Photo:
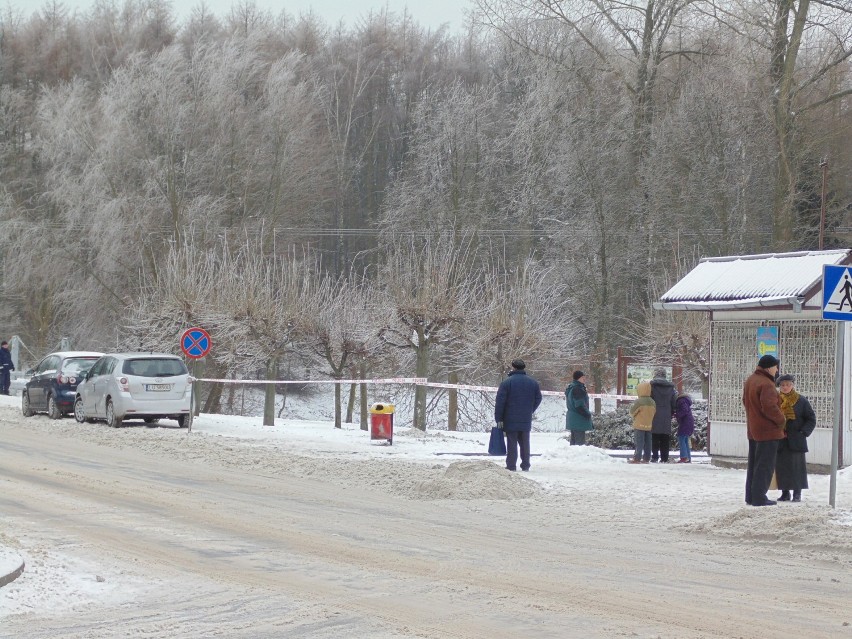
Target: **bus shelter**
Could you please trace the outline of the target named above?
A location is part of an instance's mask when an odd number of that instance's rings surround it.
[[[748,451],[742,391],[744,381],[754,370],[761,354],[772,353],[780,359],[780,372],[794,374],[798,391],[809,398],[817,417],[817,427],[809,439],[808,465],[814,471],[824,471],[830,467],[835,387],[835,347],[838,330],[846,331],[841,408],[843,429],[840,434],[839,466],[852,464],[852,420],[850,416],[850,350],[852,346],[852,323],[822,320],[822,274],[824,265],[846,265],[852,263],[852,250],[833,250],[706,258],[662,296],[654,306],[659,310],[702,312],[709,313],[711,322],[708,412],[708,452],[714,463],[726,465],[745,461]]]

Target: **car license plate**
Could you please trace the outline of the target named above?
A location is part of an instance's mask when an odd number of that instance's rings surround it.
[[[146,391],[159,391],[159,392],[171,390],[171,384],[146,384]]]

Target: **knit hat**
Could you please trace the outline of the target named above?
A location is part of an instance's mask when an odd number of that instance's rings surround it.
[[[765,354],[759,359],[758,366],[763,369],[768,369],[774,366],[778,366],[780,363],[778,359],[774,356],[770,354]]]
[[[776,381],[776,384],[780,384],[781,382],[786,381],[795,382],[795,379],[793,375],[789,374],[786,374],[779,376]]]
[[[524,370],[525,368],[525,362],[521,359],[516,359],[511,362],[512,369],[513,368],[517,370]]]
[[[585,372],[578,370],[573,372],[572,379],[575,381],[579,380],[580,378],[585,376]]]

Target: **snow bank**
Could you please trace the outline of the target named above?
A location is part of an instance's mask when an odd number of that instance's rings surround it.
[[[605,450],[592,446],[571,446],[568,436],[562,436],[557,440],[553,446],[542,453],[542,459],[549,460],[556,460],[568,462],[574,467],[591,466],[598,466],[602,464],[612,464],[623,463],[623,460],[617,460],[611,457]]]
[[[780,544],[791,548],[831,550],[847,557],[846,562],[852,565],[852,558],[848,557],[852,549],[852,538],[847,527],[852,526],[852,514],[848,511],[834,511],[829,506],[810,503],[785,504],[774,507],[752,508],[746,506],[734,512],[721,516],[712,517],[700,522],[678,526],[680,530],[737,540],[747,540],[773,544]]]
[[[439,476],[415,483],[409,497],[428,500],[441,499],[486,499],[507,500],[533,497],[543,492],[538,484],[519,474],[505,469],[490,461],[459,461],[451,463]]]

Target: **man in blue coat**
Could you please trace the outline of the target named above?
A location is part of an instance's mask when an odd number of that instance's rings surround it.
[[[515,472],[519,446],[521,459],[521,471],[528,471],[530,467],[530,439],[532,415],[541,403],[542,395],[538,382],[526,374],[524,360],[517,359],[512,362],[512,370],[499,386],[495,403],[495,420],[503,429],[506,435],[507,446],[506,469]]]
[[[0,394],[9,395],[10,381],[10,372],[15,370],[9,348],[8,342],[4,340],[0,345]]]

